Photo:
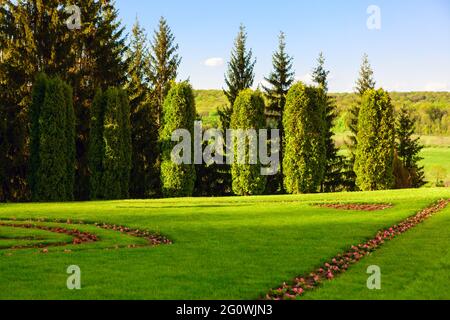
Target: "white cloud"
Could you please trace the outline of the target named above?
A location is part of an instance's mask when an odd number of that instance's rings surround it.
[[[224,63],[224,59],[219,57],[212,57],[214,58],[210,58],[204,61],[204,65],[208,67],[215,67],[222,66]]]
[[[443,83],[431,82],[427,84],[424,89],[426,91],[449,91],[450,87],[449,84]]]

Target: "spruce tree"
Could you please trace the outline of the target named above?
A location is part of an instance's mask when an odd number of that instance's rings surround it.
[[[196,178],[196,174],[195,167],[193,163],[193,150],[194,124],[196,117],[195,101],[191,85],[187,82],[182,82],[173,85],[168,94],[164,103],[163,118],[164,125],[161,131],[160,137],[162,152],[161,177],[162,192],[165,197],[175,197],[192,196]],[[191,150],[184,150],[183,153],[188,152],[191,160],[191,164],[184,163],[179,165],[173,161],[171,154],[177,143],[172,141],[172,132],[180,129],[188,130],[191,138]]]
[[[393,171],[395,135],[393,107],[388,93],[381,89],[377,90],[370,89],[365,92],[362,99],[361,109],[359,114],[358,125],[357,148],[354,169],[357,177],[356,182],[359,188],[364,191],[391,189],[394,185],[394,178]]]
[[[283,141],[283,135],[284,137],[282,122],[283,114],[286,101],[287,92],[294,81],[293,62],[293,58],[288,55],[285,50],[286,46],[285,35],[282,31],[279,36],[279,43],[278,50],[273,55],[272,60],[273,70],[265,80],[271,86],[262,86],[269,101],[266,110],[266,116],[269,123],[273,122],[272,127],[280,130],[280,140]],[[269,189],[270,193],[282,191],[283,189],[283,184],[282,180],[283,174],[282,163],[283,151],[282,144],[280,144],[280,169],[277,175],[268,177],[269,181],[267,185]]]
[[[362,62],[359,73],[359,77],[356,83],[356,89],[357,93],[361,96],[363,96],[366,91],[375,88],[376,83],[373,77],[373,71],[369,61],[368,56],[369,55],[365,54],[363,56]]]
[[[6,175],[2,185],[3,193],[8,199],[14,201],[29,200],[30,193],[27,183],[28,179],[27,175],[29,159],[29,107],[31,103],[31,85],[40,71],[53,75],[57,74],[64,75],[72,61],[71,47],[63,25],[64,17],[59,1],[53,0],[46,1],[40,0],[32,1],[20,0],[18,1],[3,1],[0,10],[0,79],[0,108],[5,120],[5,134],[2,144],[3,155],[2,160]]]
[[[157,168],[157,162],[159,153],[158,136],[158,130],[156,124],[156,116],[152,107],[155,102],[152,98],[152,93],[147,77],[149,73],[150,59],[145,31],[140,25],[138,19],[133,27],[127,53],[127,57],[129,64],[127,75],[127,82],[125,87],[130,99],[130,111],[132,134],[132,168],[130,180],[130,194],[132,198],[145,198],[154,195],[158,193],[159,175]]]
[[[425,184],[424,167],[419,164],[423,158],[419,156],[424,146],[420,144],[420,138],[414,138],[415,130],[415,120],[411,115],[408,109],[404,105],[400,110],[397,120],[396,131],[396,148],[397,154],[402,165],[407,170],[409,177],[410,187],[419,188]]]
[[[222,128],[226,129],[230,127],[231,116],[233,112],[233,105],[240,91],[250,88],[253,84],[254,80],[254,67],[256,63],[256,59],[253,59],[253,54],[251,49],[247,49],[247,35],[245,27],[241,24],[238,34],[235,40],[234,47],[231,53],[231,58],[228,64],[228,69],[225,78],[226,87],[223,91],[229,102],[229,106],[219,110],[219,114],[221,121]]]
[[[322,52],[321,51],[317,60],[317,66],[313,69],[312,74],[312,78],[313,82],[317,84],[320,87],[326,92],[328,92],[328,76],[330,72],[325,69],[325,58]]]
[[[156,124],[158,128],[162,125],[161,120],[164,101],[170,88],[170,84],[176,79],[181,59],[178,53],[179,46],[175,42],[175,38],[165,18],[161,17],[159,21],[159,25],[157,30],[155,30],[150,52],[150,73],[149,78],[154,90],[154,97],[156,100],[155,106]]]
[[[283,124],[285,133],[285,152],[283,161],[284,173],[284,184],[287,192],[295,194],[300,193],[310,193],[317,192],[323,179],[326,162],[326,148],[325,144],[326,124],[326,108],[324,96],[325,94],[322,88],[310,87],[299,82],[293,85],[288,93],[283,120]]]
[[[265,107],[262,95],[259,91],[253,92],[250,88],[240,92],[234,103],[233,112],[231,119],[231,127],[236,133],[239,130],[255,130],[254,140],[248,137],[239,142],[239,137],[234,138],[234,160],[231,167],[232,179],[232,186],[233,192],[237,195],[245,196],[252,195],[259,195],[264,192],[266,183],[266,177],[261,174],[261,165],[258,160],[256,164],[250,164],[251,151],[250,146],[251,143],[258,146],[258,139],[259,129],[265,128],[265,118],[264,111]],[[239,152],[244,158],[244,163],[239,163]]]
[[[333,139],[334,134],[333,132],[334,122],[336,118],[336,105],[334,99],[328,96],[328,78],[329,72],[325,68],[325,59],[323,53],[320,53],[317,62],[317,66],[313,69],[312,76],[313,82],[324,91],[325,96],[324,96],[326,108],[326,115],[325,119],[326,127],[325,135],[326,155],[326,162],[324,178],[321,184],[321,192],[334,192],[339,190],[342,186],[344,184],[342,171],[344,164],[344,158],[338,154],[339,150],[336,145]]]

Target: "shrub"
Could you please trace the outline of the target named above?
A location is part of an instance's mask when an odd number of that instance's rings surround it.
[[[393,166],[394,162],[395,126],[395,122],[393,108],[389,94],[380,88],[379,90],[368,90],[363,96],[358,122],[358,133],[357,137],[358,143],[354,168],[357,176],[356,182],[359,188],[364,191],[369,190],[380,190],[392,188],[394,184]]]
[[[238,139],[234,137],[234,160],[231,168],[232,176],[232,186],[233,192],[237,195],[258,195],[264,193],[266,182],[266,177],[261,174],[261,165],[258,160],[256,164],[250,164],[250,138],[246,137],[243,146],[245,150],[239,150],[245,157],[245,163],[238,163]],[[263,98],[260,92],[253,92],[250,88],[240,92],[235,102],[231,119],[231,129],[236,130],[247,130],[251,129],[255,130],[254,143],[258,144],[258,132],[265,127],[265,118],[264,113],[265,107]]]
[[[194,136],[194,124],[196,117],[195,101],[191,85],[187,82],[181,82],[172,86],[165,100],[163,108],[163,125],[160,136],[162,152],[161,177],[162,190],[164,197],[175,197],[192,196],[196,177],[194,164],[177,164],[172,161],[171,156],[172,151],[177,143],[171,141],[172,133],[178,129],[187,129],[192,137]],[[192,140],[191,142],[190,155],[193,160]]]
[[[326,160],[326,151],[325,140],[326,124],[325,120],[326,112],[326,103],[325,94],[321,88],[309,87],[300,82],[292,86],[287,96],[287,100],[283,119],[283,123],[285,135],[284,148],[285,152],[283,161],[284,175],[284,185],[288,193],[308,193],[317,192],[319,186],[323,179]]]

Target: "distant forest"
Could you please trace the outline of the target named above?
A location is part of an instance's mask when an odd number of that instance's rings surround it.
[[[412,111],[412,115],[416,118],[416,134],[425,135],[450,135],[450,92],[392,92],[390,95],[395,109],[399,110],[403,105]],[[207,124],[217,124],[219,120],[217,109],[227,104],[228,102],[222,90],[195,90],[195,94],[197,110]],[[347,132],[348,113],[350,108],[357,103],[358,95],[354,93],[329,93],[335,98],[338,116],[335,122],[335,133]]]

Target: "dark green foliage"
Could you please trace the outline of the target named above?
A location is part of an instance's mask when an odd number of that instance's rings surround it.
[[[149,73],[150,59],[147,44],[147,40],[144,29],[140,26],[138,20],[133,27],[127,56],[129,63],[128,74],[126,89],[130,99],[130,112],[132,147],[132,167],[130,181],[130,196],[133,198],[145,198],[159,194],[159,166],[157,162],[159,158],[158,129],[156,121],[158,108],[156,107],[157,101],[153,98],[151,89],[147,77]]]
[[[65,104],[66,124],[64,128],[66,137],[66,158],[67,162],[66,167],[67,172],[65,178],[66,176],[66,200],[74,200],[75,173],[76,159],[76,132],[75,128],[76,122],[75,113],[73,105],[73,91],[71,87],[67,84],[63,82],[63,87],[65,100]]]
[[[118,88],[110,87],[103,95],[100,90],[96,95],[92,109],[91,122],[91,136],[89,152],[90,164],[90,187],[91,199],[124,199],[128,197],[129,193],[129,181],[131,166],[131,130],[129,116],[129,110],[128,99],[124,91]]]
[[[30,181],[33,201],[67,201],[73,199],[74,182],[75,138],[74,132],[75,128],[74,115],[72,101],[72,89],[58,78],[49,79],[44,75],[39,75],[33,90],[33,100],[31,108],[32,125],[31,132]]]
[[[419,155],[423,148],[423,147],[420,143],[420,138],[414,138],[415,130],[415,119],[411,116],[409,111],[405,107],[401,107],[397,120],[396,131],[396,148],[397,154],[402,165],[408,173],[409,177],[409,183],[408,187],[412,187],[417,188],[422,186],[425,184],[424,177],[424,168],[418,164],[423,159]]]
[[[29,149],[28,140],[28,109],[31,104],[31,92],[29,84],[33,82],[39,72],[44,72],[50,76],[58,76],[72,86],[74,97],[74,107],[77,121],[76,134],[77,139],[76,148],[76,199],[88,199],[87,145],[89,129],[89,111],[96,88],[121,85],[125,79],[126,61],[123,55],[125,49],[123,31],[118,20],[113,1],[83,0],[69,1],[45,0],[27,1],[2,1],[0,16],[0,42],[2,49],[0,63],[1,87],[0,109],[5,110],[4,106],[9,106],[6,117],[5,164],[8,177],[2,187],[10,200],[27,200],[29,196],[27,185],[27,168]],[[82,26],[80,30],[68,30],[65,22],[69,15],[64,10],[66,4],[76,4],[81,10]]]
[[[234,47],[231,53],[231,58],[228,64],[228,69],[225,78],[226,87],[223,91],[229,102],[229,106],[219,110],[219,115],[221,119],[222,128],[226,129],[230,127],[231,118],[234,103],[240,91],[250,88],[253,84],[254,80],[254,67],[256,63],[256,59],[253,59],[253,55],[252,50],[247,50],[247,34],[244,25],[241,25],[237,36],[235,40]]]
[[[392,188],[394,184],[393,168],[394,156],[395,130],[395,122],[391,100],[388,93],[381,89],[377,90],[370,89],[363,95],[361,109],[359,114],[357,139],[358,145],[355,160],[355,165],[354,169],[357,176],[356,181],[359,188],[364,191],[369,190],[380,190]]]
[[[173,197],[192,196],[196,177],[196,173],[193,161],[193,141],[191,141],[191,164],[177,164],[171,160],[171,154],[173,149],[178,143],[171,141],[172,134],[175,130],[184,129],[189,131],[192,140],[194,136],[194,123],[196,118],[195,101],[191,85],[187,82],[182,82],[173,85],[168,94],[164,103],[163,116],[163,125],[160,136],[162,152],[161,177],[162,192],[165,197]]]
[[[40,148],[40,138],[39,123],[41,111],[41,108],[44,102],[45,96],[47,91],[48,79],[45,74],[39,74],[37,77],[33,87],[32,97],[32,101],[29,112],[30,116],[30,149],[29,172],[28,177],[29,181],[29,186],[32,193],[36,193],[37,189],[37,174],[40,164],[39,156]]]
[[[243,146],[245,150],[238,150],[238,139],[234,139],[234,161],[231,167],[232,179],[232,186],[233,192],[237,195],[245,196],[252,195],[259,195],[264,192],[266,183],[266,177],[261,174],[261,165],[258,160],[258,164],[250,164],[250,141],[247,137]],[[231,119],[231,129],[236,130],[247,130],[251,129],[256,130],[256,139],[260,129],[265,129],[265,117],[264,113],[265,109],[264,101],[262,95],[259,91],[255,92],[250,89],[247,89],[240,92],[234,104],[233,113]],[[238,163],[238,157],[240,151],[245,157],[245,164]],[[258,140],[252,142],[258,145]]]
[[[273,55],[272,60],[273,70],[265,80],[269,83],[270,87],[263,87],[268,101],[269,101],[266,110],[266,116],[269,123],[273,128],[280,130],[280,138],[282,142],[284,135],[282,121],[287,92],[294,81],[293,58],[288,55],[285,50],[286,45],[285,40],[285,36],[283,32],[281,32],[279,38],[279,43],[278,50]],[[283,192],[283,184],[282,180],[283,174],[282,162],[283,150],[281,145],[280,148],[280,170],[278,174],[273,176],[268,177],[268,188],[270,188],[270,193]]]
[[[164,17],[161,17],[159,23],[158,29],[154,32],[153,40],[151,45],[150,62],[150,66],[151,70],[149,75],[150,81],[153,87],[156,101],[156,123],[159,129],[161,126],[162,110],[165,98],[170,88],[171,82],[175,80],[177,76],[178,68],[181,62],[181,59],[177,52],[179,48],[178,44],[175,43],[175,38],[168,24]]]
[[[364,53],[363,57],[362,62],[359,73],[359,77],[357,81],[355,90],[359,97],[359,99],[352,104],[349,111],[349,116],[347,122],[348,127],[351,133],[349,140],[347,143],[347,147],[350,153],[349,161],[351,166],[354,167],[357,149],[357,139],[359,124],[358,125],[359,118],[359,114],[362,102],[361,98],[367,90],[374,89],[376,83],[373,77],[373,72],[372,68],[368,59],[368,55]],[[349,172],[348,177],[350,180],[347,181],[348,185],[356,187],[356,174]]]
[[[328,81],[327,79],[330,72],[326,70],[324,66],[325,62],[325,58],[322,52],[321,52],[317,60],[317,65],[314,69],[312,73],[312,78],[313,82],[317,84],[319,86],[326,92],[328,92]]]
[[[376,83],[373,77],[373,71],[369,61],[368,56],[369,55],[365,54],[364,53],[362,63],[360,68],[359,77],[356,83],[356,89],[357,93],[361,96],[363,96],[366,91],[375,88]]]
[[[335,100],[331,97],[327,96],[328,90],[328,80],[327,80],[329,73],[325,68],[325,59],[323,53],[320,53],[317,61],[317,65],[312,74],[313,81],[321,88],[322,88],[325,94],[326,104],[326,114],[325,121],[326,125],[325,134],[326,156],[326,162],[324,178],[321,184],[321,192],[333,192],[338,191],[343,188],[345,188],[344,174],[345,168],[345,159],[338,154],[339,150],[336,145],[333,139],[334,134],[333,130],[336,117],[336,107]]]
[[[285,135],[285,152],[283,161],[284,171],[284,185],[288,193],[310,193],[317,192],[323,179],[326,161],[326,150],[325,141],[326,123],[325,119],[326,115],[326,107],[325,94],[322,88],[309,87],[301,83],[297,83],[289,90],[283,120]]]
[[[102,174],[104,170],[103,165],[103,159],[105,151],[104,138],[103,140],[104,124],[104,117],[106,106],[106,95],[99,89],[93,101],[91,109],[89,144],[89,161],[90,177],[89,181],[90,199],[102,199]]]

